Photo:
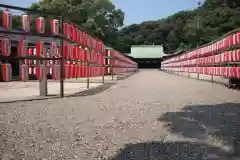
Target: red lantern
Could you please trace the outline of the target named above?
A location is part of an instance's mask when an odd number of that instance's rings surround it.
[[[213,67],[213,72],[212,70],[213,75],[215,75],[216,77],[217,73],[217,68],[215,67]]]
[[[78,59],[77,58],[78,52],[78,46],[74,45],[73,46],[73,50],[72,57],[70,57],[74,60]]]
[[[60,80],[60,65],[56,64],[53,64],[52,67],[52,79],[56,80]]]
[[[236,67],[231,67],[230,65],[229,70],[229,77],[234,77],[235,79],[236,74],[235,70],[236,72]]]
[[[240,78],[240,77],[238,77],[238,72],[237,67],[232,67],[233,77],[235,78]],[[240,72],[239,73],[240,75]]]
[[[42,80],[43,79],[45,66],[44,65],[40,65],[36,67],[36,76],[38,80]],[[46,75],[45,74],[45,76],[46,76]]]
[[[82,54],[82,49],[79,45],[78,50],[78,60],[82,61],[83,59],[83,54],[82,56],[83,52]]]
[[[12,65],[9,63],[4,63],[6,64],[2,64],[2,77],[3,81],[6,81],[7,82],[12,80]]]
[[[66,63],[64,66],[64,78],[66,78],[68,74],[68,70],[67,65]]]
[[[68,58],[73,58],[73,53],[75,46],[74,44],[69,44],[69,48],[67,49],[69,49],[68,54]]]
[[[225,38],[224,39],[224,48],[228,48],[232,46],[233,46],[233,34],[230,35]]]
[[[36,26],[37,32],[41,34],[45,33],[45,19],[42,17],[40,17],[36,19]]]
[[[76,64],[71,64],[71,78],[76,78]]]
[[[70,33],[69,28],[69,24],[68,23],[64,23],[64,28],[63,32],[65,37],[69,39],[69,35]]]
[[[240,66],[238,66],[237,69],[237,78],[240,78]]]
[[[18,56],[21,57],[26,57],[28,53],[28,42],[25,40],[20,40],[18,43]]]
[[[105,44],[101,43],[101,52],[104,52],[104,45]]]
[[[86,47],[84,50],[83,60],[85,63],[88,59],[88,51]]]
[[[26,14],[22,14],[24,15],[21,15],[21,22],[22,30],[25,32],[29,32],[30,30],[30,16]]]
[[[68,73],[66,78],[69,79],[71,78],[72,70],[72,65],[71,64],[67,64],[67,73]]]
[[[38,40],[36,44],[36,56],[45,57],[46,55],[45,51],[44,50],[44,42],[42,40]]]
[[[29,79],[29,69],[27,64],[20,64],[20,80],[23,81],[28,81]]]
[[[78,63],[76,64],[75,65],[75,78],[79,78],[79,67]]]
[[[89,48],[90,46],[90,37],[86,32],[86,44]]]
[[[224,54],[224,63],[228,63],[229,61],[229,55],[228,51],[222,54]]]
[[[235,52],[237,52],[236,55],[236,61],[240,61],[240,49]]]
[[[90,36],[90,43],[89,41],[90,45],[90,48],[95,49],[94,46],[95,48],[94,44],[94,40],[96,40],[94,38]]]
[[[75,29],[76,30],[74,26],[71,24],[69,26],[70,35],[70,39],[74,41],[75,39],[75,31],[76,33]]]
[[[86,76],[86,72],[87,74],[86,70],[86,66],[84,62],[82,65],[82,77],[85,78]]]
[[[228,67],[222,67],[222,70],[223,76],[227,77],[228,75]]]
[[[59,20],[55,19],[50,21],[52,34],[54,35],[58,35],[59,33]]]
[[[87,45],[87,36],[85,32],[82,32],[82,45]]]
[[[11,30],[12,28],[12,13],[7,9],[3,11],[2,14],[2,24],[3,28],[7,30]]]
[[[58,55],[57,50],[58,46],[57,42],[51,42],[50,45],[50,52],[51,56],[57,56]]]
[[[74,39],[76,43],[79,43],[79,37],[77,36],[79,36],[78,32],[79,34],[78,30],[79,31],[76,27],[75,30]]]
[[[97,39],[95,43],[96,43],[95,49],[96,47],[96,51],[100,51],[99,48],[99,41]]]
[[[237,45],[240,44],[240,32],[236,32],[238,33],[233,34],[233,45]]]
[[[8,38],[3,38],[1,41],[1,47],[2,55],[5,56],[10,56],[11,52],[11,40]]]
[[[80,50],[79,48],[81,47],[77,46],[76,46],[75,50],[76,50],[75,60],[79,60],[80,52],[79,54]]]
[[[83,45],[83,33],[80,29],[79,32],[79,43]]]
[[[68,51],[69,53],[69,47],[68,43],[64,41],[63,44],[63,56],[64,58],[68,58],[68,53],[69,55]]]
[[[27,49],[27,53],[26,56],[32,56],[33,52],[33,50],[34,49],[31,48]],[[30,65],[32,65],[33,61],[31,60],[25,60],[25,64]]]

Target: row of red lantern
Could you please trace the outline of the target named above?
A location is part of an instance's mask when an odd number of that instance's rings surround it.
[[[59,54],[59,48],[57,42],[50,42],[50,49],[48,52],[48,49],[44,47],[44,42],[42,40],[38,40],[36,44],[36,52],[35,56],[46,57],[48,53],[50,54],[47,56],[58,56]],[[10,38],[5,38],[1,39],[1,48],[2,56],[10,56],[11,54],[11,42]],[[20,40],[18,43],[18,56],[21,57],[26,57],[28,54],[28,42],[25,40]]]
[[[235,32],[220,40],[211,44],[197,49],[186,53],[182,55],[173,57],[163,62],[164,63],[174,62],[181,61],[193,58],[209,55],[217,51],[227,50],[228,48],[233,46],[240,45],[240,32]]]
[[[9,63],[6,63],[2,64],[2,77],[3,81],[11,81],[12,79],[12,65]],[[19,66],[20,80],[24,81],[28,81],[29,79],[29,66],[26,64],[20,64]],[[52,79],[59,79],[60,74],[59,73],[60,69],[60,65],[52,65],[52,71],[53,69],[52,75]],[[36,69],[36,76],[38,80],[41,80],[43,77],[43,72],[44,66],[42,65],[40,65],[35,67]]]
[[[104,64],[104,55],[96,53],[95,54],[91,54],[91,58],[90,62],[93,64]],[[36,74],[36,64],[37,66],[36,60],[25,60],[25,64],[27,64],[29,68],[29,74],[37,75]],[[59,64],[59,61],[57,60],[49,60],[47,66],[48,70],[47,73],[52,74],[53,72],[53,70],[52,65],[55,64]],[[34,48],[29,48],[28,50],[28,54],[29,56],[33,56],[36,55],[36,49]],[[67,61],[68,64],[73,63],[75,62],[73,62]],[[81,57],[83,57],[83,55],[78,56]]]
[[[68,79],[73,78],[78,78],[82,77],[80,78],[91,77],[102,76],[104,73],[104,67],[102,66],[87,66],[75,64],[66,64],[64,67],[64,78]]]
[[[79,60],[77,59],[83,60],[87,60],[100,63],[100,60],[98,59],[103,58],[102,54],[100,54],[96,53],[93,49],[91,53],[87,53],[89,52],[87,49],[83,51],[83,49],[82,48],[75,45],[64,42],[64,57],[67,58],[71,58],[74,60]],[[50,47],[49,51],[48,49],[44,47],[44,43],[42,40],[38,40],[36,44],[36,52],[34,56],[45,57],[54,57],[59,56],[59,47],[57,43],[58,42],[50,42]],[[5,56],[10,56],[11,54],[11,41],[9,38],[5,38],[1,40],[1,46],[2,55]],[[29,56],[28,51],[28,44],[26,40],[20,40],[18,44],[18,56],[20,57],[24,57]]]
[[[199,58],[195,59],[188,60],[177,62],[170,63],[164,64],[162,65],[171,67],[184,66],[201,65],[206,65],[217,64],[233,62],[240,62],[240,50],[232,50],[234,51],[229,51],[219,54],[206,57]]]
[[[68,79],[71,78],[79,78],[100,76],[104,75],[104,73],[105,67],[101,66],[86,66],[75,64],[65,64],[64,67],[64,78]],[[11,81],[12,79],[12,65],[9,63],[6,63],[2,64],[2,77],[3,81]],[[29,66],[26,64],[20,64],[19,70],[20,76],[20,80],[24,81],[28,81],[29,79]],[[51,65],[52,71],[52,79],[57,80],[61,79],[60,78],[60,65],[54,64],[55,65]],[[36,69],[36,76],[38,80],[42,80],[44,71],[44,69],[48,69],[41,65],[39,65],[35,67]],[[45,72],[47,75],[47,70]]]
[[[72,58],[72,60],[81,60],[85,61],[89,60],[87,61],[94,63],[101,64],[103,63],[104,55],[99,53],[94,50],[91,51],[91,52],[86,48],[84,49],[78,46],[64,42],[66,43],[63,44],[64,48],[64,53],[63,57],[66,58]]]
[[[126,57],[120,53],[115,51],[113,51],[111,57],[112,58],[115,60],[121,61],[127,63],[131,64],[135,64],[135,62]]]
[[[116,60],[127,63],[131,64],[136,65],[137,63],[126,57],[120,53],[116,51],[113,50],[109,50],[110,54],[109,57],[110,55],[111,59]]]
[[[82,45],[87,46],[99,52],[104,52],[104,45],[101,41],[97,40],[91,36],[77,28],[72,24],[64,23],[64,32],[63,32],[65,37]]]
[[[137,66],[135,65],[120,61],[116,60],[112,60],[110,64],[111,66],[121,68],[137,68]]]
[[[210,56],[197,59],[197,62],[196,63],[201,65],[202,64],[216,64],[223,63],[236,62],[240,62],[240,50],[236,50],[232,51],[228,51],[220,54]]]
[[[12,16],[13,16],[11,12],[7,9],[2,12],[2,27],[7,30],[11,30],[12,28]],[[30,21],[30,16],[26,14],[23,14],[20,16],[21,20],[21,27],[24,32],[30,32],[30,25],[31,19]],[[37,32],[41,34],[45,33],[46,24],[45,23],[45,19],[43,17],[40,17],[36,18],[36,28]],[[55,19],[50,21],[52,34],[54,35],[58,35],[59,33],[59,20]]]
[[[86,33],[73,26],[72,24],[64,23],[64,36],[82,45],[84,45],[96,50],[96,51],[103,52],[104,52],[104,45],[101,41],[97,40]],[[3,28],[7,30],[11,30],[12,28],[12,13],[7,9],[3,11],[2,16],[2,24]],[[24,15],[21,15],[21,22],[22,30],[25,32],[30,32],[30,16],[26,14],[22,14]],[[46,23],[44,18],[42,17],[38,17],[36,20],[36,29],[39,34],[44,34],[46,29]],[[60,28],[59,21],[60,20],[54,19],[50,21],[52,35],[58,35]]]
[[[240,67],[230,66],[231,67],[227,67],[223,66],[225,67],[188,67],[172,68],[162,68],[165,70],[169,71],[182,72],[195,73],[209,75],[220,76],[236,78],[240,78]]]
[[[106,61],[108,61],[107,63],[111,66],[106,68],[108,70],[105,72],[109,73],[113,73],[115,74],[122,73],[132,71],[136,71],[138,67],[137,63],[131,60],[120,53],[114,50],[106,50],[105,53],[107,57],[109,57],[111,58]]]

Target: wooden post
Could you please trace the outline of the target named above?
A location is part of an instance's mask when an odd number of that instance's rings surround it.
[[[61,57],[60,64],[60,97],[64,97],[64,65],[63,50],[64,50],[63,45],[63,40],[61,37],[60,44],[60,59]],[[63,35],[64,22],[64,18],[62,13],[60,25],[60,34]]]
[[[47,96],[48,89],[47,80],[47,60],[43,60],[42,63],[43,67],[44,67],[42,71],[43,71],[42,74],[42,78],[39,82],[39,95],[42,96]],[[38,62],[39,65],[41,65],[40,59]],[[45,47],[43,52],[46,52],[46,48]]]

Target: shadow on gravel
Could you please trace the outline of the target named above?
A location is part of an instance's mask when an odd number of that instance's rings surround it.
[[[124,149],[120,150],[119,151],[111,160],[207,160],[225,160],[230,158],[226,156],[227,154],[222,151],[218,148],[199,143],[181,142],[146,142],[148,143],[128,144],[126,145]]]
[[[64,96],[67,97],[71,97],[84,96],[88,96],[97,94],[102,92],[108,89],[117,83],[105,83],[104,85],[98,86],[98,87],[87,90],[77,93],[69,95]]]
[[[165,127],[169,128],[170,132],[184,136],[190,138],[195,138],[203,140],[210,136],[215,139],[220,140],[225,144],[234,144],[232,143],[240,140],[240,125],[239,127],[240,119],[240,104],[230,103],[222,103],[224,104],[210,105],[205,105],[187,106],[179,112],[168,112],[161,116],[158,120],[161,121],[166,122]]]

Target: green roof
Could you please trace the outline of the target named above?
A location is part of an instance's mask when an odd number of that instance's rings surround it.
[[[131,48],[131,54],[127,56],[130,56],[134,58],[160,58],[164,56],[166,56],[166,54],[164,53],[162,45],[133,45]]]

